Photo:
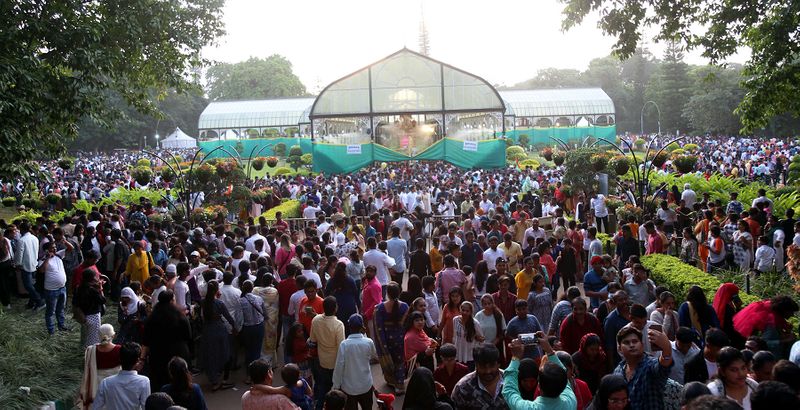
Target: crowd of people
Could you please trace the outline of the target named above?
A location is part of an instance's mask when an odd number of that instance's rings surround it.
[[[44,311],[48,333],[69,330],[67,311],[79,325],[86,358],[78,403],[84,408],[206,408],[205,395],[245,383],[250,386],[240,400],[243,409],[367,409],[376,404],[389,408],[404,394],[402,409],[602,409],[753,408],[800,404],[800,347],[788,321],[800,308],[786,294],[742,307],[737,286],[726,282],[713,296],[694,285],[685,296],[654,281],[639,255],[664,252],[679,237],[679,255],[685,262],[711,270],[729,265],[759,271],[782,270],[788,235],[798,226],[792,215],[771,215],[771,198],[758,198],[747,211],[733,194],[727,203],[698,198],[689,185],[643,221],[620,221],[612,232],[604,194],[586,193],[571,207],[561,190],[561,168],[524,171],[514,169],[466,171],[432,162],[369,167],[348,176],[266,177],[256,184],[272,187],[275,197],[299,199],[304,219],[288,221],[279,213],[273,222],[257,216],[221,224],[158,222],[149,215],[169,212],[169,207],[151,203],[103,205],[52,223],[47,212],[36,222],[1,223],[5,235],[0,243],[1,303],[8,307],[16,273],[28,296],[28,309]],[[56,182],[44,182],[36,189],[63,189],[96,200],[118,186],[132,186],[124,157],[106,161],[100,156],[79,158],[76,172],[53,170]],[[758,141],[753,161],[767,162],[795,149],[774,141]],[[721,164],[740,162],[723,144],[703,144]],[[615,252],[607,255],[597,233],[612,234]],[[665,205],[670,200],[696,212],[675,212]],[[375,382],[372,367],[378,363],[386,385]],[[233,370],[246,367],[247,380],[232,379]],[[202,372],[209,382],[201,388],[193,379]],[[746,141],[732,152],[753,152]],[[273,370],[280,373],[282,385],[273,386]],[[116,319],[105,313],[116,305]]]

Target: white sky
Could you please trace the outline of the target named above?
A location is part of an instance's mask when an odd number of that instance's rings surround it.
[[[224,13],[227,35],[219,40],[219,46],[205,49],[204,56],[220,62],[238,62],[251,57],[265,57],[277,53],[285,56],[292,62],[294,70],[310,92],[315,93],[331,82],[392,53],[405,46],[417,51],[422,2],[430,41],[431,57],[478,75],[493,84],[512,85],[535,76],[537,70],[547,67],[585,69],[590,60],[610,54],[614,39],[603,35],[596,27],[597,17],[588,17],[582,24],[565,33],[561,31],[563,5],[556,0],[334,0],[226,0]],[[685,56],[689,64],[706,64],[697,51]],[[647,47],[660,58],[664,45],[650,42]],[[729,61],[741,63],[745,58],[738,54]]]

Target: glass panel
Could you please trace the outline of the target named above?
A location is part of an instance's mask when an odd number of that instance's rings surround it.
[[[408,111],[441,111],[441,86],[440,65],[434,62],[410,53],[402,53],[376,64],[372,68],[372,79],[373,111],[377,113],[394,113]]]
[[[447,114],[447,136],[450,138],[469,141],[477,141],[495,138],[502,130],[502,117],[501,113],[495,112],[474,112],[476,113]]]
[[[442,119],[440,114],[401,114],[397,115],[379,116],[374,118],[375,132],[375,139],[376,143],[409,156],[415,156],[437,141],[441,139],[442,135],[441,123]]]
[[[482,109],[486,110],[503,108],[503,104],[493,89],[478,78],[448,67],[444,67],[444,79],[445,109],[449,111],[460,110],[475,110]]]
[[[318,98],[312,114],[316,116],[346,114],[365,113],[369,112],[369,72],[365,69],[348,77],[338,81],[322,92]]]
[[[315,140],[319,143],[350,145],[367,143],[371,142],[369,117],[365,116],[358,116],[354,117],[344,117],[320,119],[313,120]]]

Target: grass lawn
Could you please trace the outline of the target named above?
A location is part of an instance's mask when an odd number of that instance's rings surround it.
[[[26,299],[15,299],[10,310],[0,311],[0,377],[0,406],[4,409],[33,409],[48,401],[63,401],[67,408],[72,408],[80,384],[83,368],[83,349],[80,343],[80,326],[72,320],[69,305],[66,314],[68,327],[73,329],[69,332],[57,332],[52,336],[48,335],[44,321],[44,310],[35,313],[25,309]],[[23,392],[20,387],[30,387],[30,394]],[[110,320],[109,312],[103,319]]]
[[[18,212],[15,207],[10,207],[0,206],[0,219],[4,219],[6,222],[10,222],[11,219],[18,214]]]

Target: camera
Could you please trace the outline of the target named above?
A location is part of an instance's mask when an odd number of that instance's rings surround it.
[[[521,334],[520,333],[519,338],[523,345],[529,346],[532,345],[537,345],[539,344],[539,340],[535,334],[533,333],[524,333],[526,334]]]

